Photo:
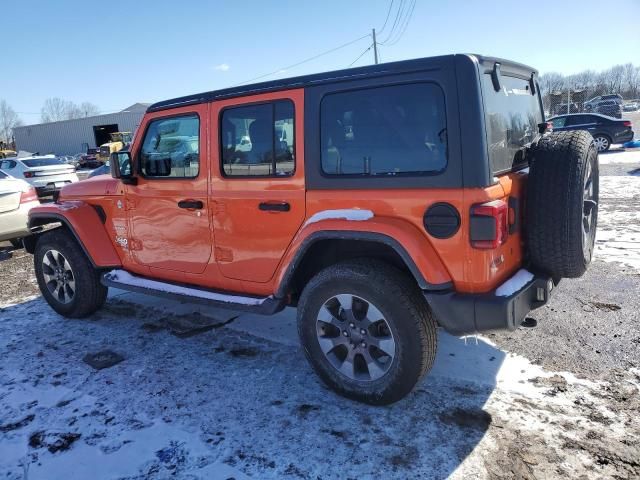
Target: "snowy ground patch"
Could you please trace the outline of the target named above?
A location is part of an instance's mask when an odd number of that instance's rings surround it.
[[[257,478],[262,479],[297,478],[495,478],[496,474],[520,471],[543,478],[589,474],[605,477],[638,473],[632,459],[638,450],[624,446],[624,439],[638,434],[638,373],[626,372],[624,403],[613,395],[610,383],[579,380],[570,375],[548,372],[521,357],[501,351],[484,338],[462,340],[442,333],[435,368],[405,400],[386,408],[366,406],[338,397],[321,383],[306,362],[295,338],[295,313],[291,308],[274,317],[242,316],[229,323],[232,313],[153,298],[153,308],[143,296],[115,291],[103,310],[87,320],[66,320],[53,313],[41,298],[0,310],[0,430],[0,469],[8,479],[69,479]],[[82,362],[83,355],[108,349],[119,353],[125,360],[111,368],[95,371]],[[177,336],[171,327],[196,316],[207,317],[214,327],[193,336]]]

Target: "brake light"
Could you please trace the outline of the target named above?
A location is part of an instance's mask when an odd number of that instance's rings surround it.
[[[38,196],[36,191],[35,188],[31,187],[27,190],[22,192],[21,195],[20,200],[20,204],[29,203],[29,202],[38,201]]]
[[[23,174],[25,178],[31,178],[35,176],[35,174],[34,173],[29,171],[24,171]]]
[[[632,122],[627,120],[625,121],[623,121],[623,126],[627,127],[631,127],[632,126]]]
[[[507,203],[501,200],[494,200],[494,201],[473,205],[471,209],[470,230],[470,234],[471,244],[473,248],[482,249],[494,249],[505,243],[508,237],[508,208]]]

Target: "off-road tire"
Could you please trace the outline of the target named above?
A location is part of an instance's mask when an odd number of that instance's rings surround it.
[[[311,279],[302,292],[298,306],[297,324],[299,336],[307,358],[320,378],[340,395],[372,405],[384,405],[393,403],[405,397],[432,366],[436,356],[437,342],[436,323],[426,302],[414,281],[398,269],[386,263],[369,259],[361,259],[336,264],[326,268]],[[320,347],[316,331],[316,323],[320,309],[330,297],[345,293],[359,296],[373,303],[380,311],[389,325],[396,343],[395,355],[386,374],[376,380],[361,381],[348,378],[338,371],[326,358]]]
[[[102,307],[106,300],[108,289],[100,283],[100,272],[94,267],[85,253],[74,237],[64,229],[59,228],[40,235],[36,245],[34,255],[34,264],[37,281],[43,296],[47,302],[56,312],[65,317],[72,318],[82,318],[90,315]],[[57,300],[47,288],[43,273],[43,257],[49,250],[55,250],[61,252],[72,268],[75,279],[75,295],[70,303],[64,304]]]
[[[564,131],[544,136],[533,149],[527,186],[525,233],[530,259],[534,267],[556,278],[577,278],[583,274],[591,260],[595,238],[599,181],[598,166],[598,154],[592,137],[587,131]],[[583,215],[585,211],[585,182],[590,166],[593,178],[592,192],[595,203],[591,231],[587,240],[583,235]]]

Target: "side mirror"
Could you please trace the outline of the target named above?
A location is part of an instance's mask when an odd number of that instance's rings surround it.
[[[112,178],[121,179],[124,184],[137,185],[137,177],[134,176],[132,170],[132,165],[130,152],[126,151],[119,151],[111,154],[110,159],[110,167]]]

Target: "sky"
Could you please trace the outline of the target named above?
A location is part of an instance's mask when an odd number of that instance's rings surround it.
[[[41,106],[48,97],[59,97],[78,103],[89,100],[103,112],[118,111],[136,102],[152,102],[177,96],[233,86],[275,71],[266,80],[345,68],[373,63],[373,51],[363,53],[371,43],[370,35],[372,27],[378,30],[380,61],[384,62],[452,53],[470,52],[507,58],[533,66],[542,73],[552,71],[570,74],[587,69],[602,70],[613,65],[630,62],[640,65],[640,0],[616,0],[614,11],[603,10],[600,0],[541,0],[515,2],[511,0],[418,0],[402,37],[389,37],[400,0],[395,0],[386,27],[382,29],[392,0],[349,1],[345,0],[210,1],[182,0],[93,1],[67,0],[6,0],[3,4],[3,64],[0,79],[0,97],[16,110],[25,124],[39,123]],[[350,45],[295,67],[284,68],[351,41]]]

